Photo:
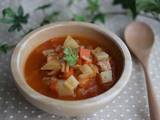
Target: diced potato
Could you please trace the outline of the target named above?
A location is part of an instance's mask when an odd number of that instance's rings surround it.
[[[99,47],[95,48],[97,49],[92,50],[92,54],[95,56],[98,61],[105,60],[106,60],[110,57],[109,56],[106,52],[102,51],[103,50]]]
[[[102,81],[102,83],[107,83],[112,81],[112,71],[110,70],[106,71],[100,73],[100,77]]]
[[[71,75],[64,83],[66,87],[67,87],[71,90],[73,90],[77,87],[79,83],[77,79],[72,75]]]
[[[88,79],[93,77],[95,77],[97,72],[95,69],[95,68],[93,69],[93,66],[92,65],[91,66],[87,64],[84,64],[83,66],[81,66],[79,68],[82,73],[82,74],[80,74],[78,77],[79,78],[79,80]],[[95,67],[95,66],[94,67]]]
[[[72,90],[67,87],[66,86],[64,83],[64,81],[60,80],[57,82],[57,87],[56,85],[57,91],[59,96],[74,96],[75,95],[74,90]]]
[[[67,36],[67,37],[64,42],[64,45],[62,45],[66,48],[67,47],[74,48],[78,48],[79,46],[77,42],[76,43],[76,39],[75,41],[71,36]]]
[[[88,64],[85,64],[80,67],[80,71],[84,74],[93,74],[94,71],[92,69]]]
[[[105,60],[107,60],[109,57],[110,56],[106,53],[102,51],[103,52],[101,52],[94,54],[94,55],[98,61]]]
[[[107,61],[105,60],[101,60],[103,61],[99,61],[98,64],[100,67],[102,71],[112,70],[111,69],[111,65],[108,59]]]
[[[57,71],[60,70],[61,66],[60,62],[58,60],[54,59],[50,61],[48,61],[43,67],[42,65],[41,70],[53,70]]]

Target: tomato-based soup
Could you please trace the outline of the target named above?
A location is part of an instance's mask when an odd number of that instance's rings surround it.
[[[49,97],[65,100],[79,100],[93,97],[98,95],[106,91],[112,87],[116,83],[115,74],[115,68],[114,61],[112,57],[107,49],[100,46],[97,42],[87,38],[72,36],[67,36],[65,37],[60,37],[51,39],[43,43],[32,51],[28,57],[25,65],[24,72],[26,80],[30,87],[31,87],[38,92]]]

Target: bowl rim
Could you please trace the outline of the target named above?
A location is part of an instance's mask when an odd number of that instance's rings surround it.
[[[50,105],[59,105],[63,107],[83,107],[95,105],[109,101],[119,94],[118,93],[124,88],[124,87],[127,83],[131,74],[132,68],[132,61],[130,53],[127,47],[124,43],[118,36],[107,29],[94,24],[83,22],[74,22],[71,21],[67,22],[57,22],[46,25],[37,29],[36,29],[24,37],[17,45],[13,52],[11,59],[11,69],[14,79],[15,82],[18,87],[23,92],[33,99],[40,102],[40,103],[44,103]],[[42,32],[48,29],[51,29],[55,27],[63,26],[63,27],[67,25],[79,25],[93,29],[105,35],[106,36],[110,37],[113,42],[121,49],[122,54],[124,57],[124,65],[122,73],[120,77],[117,81],[113,86],[113,87],[108,90],[105,92],[97,96],[93,97],[87,99],[70,101],[66,100],[62,100],[49,97],[46,96],[38,92],[29,86],[26,81],[24,77],[23,72],[19,71],[19,59],[21,52],[22,47],[27,40],[28,39],[31,37],[33,37],[40,32]],[[26,86],[21,87],[22,81],[24,81],[24,85]],[[32,94],[29,93],[32,92]]]

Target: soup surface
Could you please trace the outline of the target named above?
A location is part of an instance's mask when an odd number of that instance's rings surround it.
[[[106,91],[112,87],[116,83],[115,74],[115,68],[114,61],[110,55],[106,48],[102,48],[96,41],[89,39],[81,37],[73,36],[67,36],[65,37],[60,37],[51,39],[46,42],[42,44],[32,51],[27,60],[25,65],[24,72],[27,83],[35,90],[40,93],[44,95],[58,99],[67,100],[77,100],[84,99],[96,96]]]

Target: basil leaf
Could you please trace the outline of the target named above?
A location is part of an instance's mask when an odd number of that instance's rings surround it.
[[[18,14],[19,16],[23,16],[24,12],[22,6],[19,6],[18,10]]]
[[[26,24],[28,22],[29,14],[24,15],[26,16],[19,16],[19,22]]]
[[[14,11],[10,8],[5,8],[5,10],[4,8],[2,12],[3,16],[4,17],[15,17],[16,15]]]
[[[20,31],[22,29],[22,25],[20,24],[18,24],[16,29],[18,30],[16,31]]]
[[[71,66],[75,65],[77,63],[78,59],[78,50],[75,48],[65,48],[64,51],[64,55],[63,59],[66,60],[67,63]]]
[[[8,32],[12,32],[16,30],[17,29],[17,25],[15,24],[13,24],[10,28],[9,26]]]

